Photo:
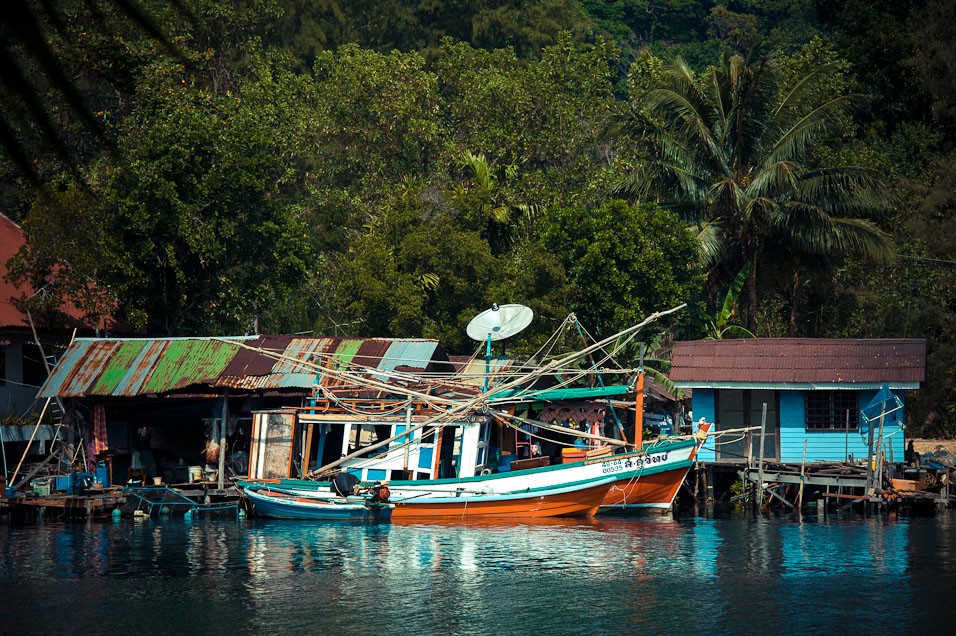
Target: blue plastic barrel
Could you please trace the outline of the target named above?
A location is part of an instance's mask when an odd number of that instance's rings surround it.
[[[511,462],[515,459],[515,455],[509,453],[501,455],[498,466],[498,472],[507,472],[511,470]]]
[[[102,486],[103,488],[107,488],[110,486],[109,475],[109,471],[108,467],[104,464],[99,464],[95,471],[96,479]]]

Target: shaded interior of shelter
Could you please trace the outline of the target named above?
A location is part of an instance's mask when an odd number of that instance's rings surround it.
[[[106,450],[99,452],[91,459],[107,468],[110,484],[151,484],[156,477],[166,484],[181,484],[197,480],[196,469],[200,478],[215,478],[219,461],[211,461],[207,452],[213,424],[221,421],[222,401],[205,398],[164,398],[112,400],[104,404],[107,437]],[[227,419],[226,432],[225,473],[227,477],[246,475],[252,416],[252,411],[280,407],[289,401],[283,397],[250,396],[230,398],[230,407],[236,410]],[[49,443],[34,441],[25,457],[25,465],[43,461],[49,453]],[[92,419],[95,405],[69,401],[75,417]],[[20,457],[27,448],[27,442],[6,443],[7,458]],[[90,447],[85,440],[75,440],[74,446],[77,453],[86,453]]]

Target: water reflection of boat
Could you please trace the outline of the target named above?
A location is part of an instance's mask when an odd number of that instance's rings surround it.
[[[373,500],[367,497],[324,497],[304,496],[291,492],[263,485],[259,486],[247,485],[240,490],[249,501],[253,511],[258,516],[279,519],[299,519],[333,521],[383,521],[389,519],[394,505],[387,503]]]

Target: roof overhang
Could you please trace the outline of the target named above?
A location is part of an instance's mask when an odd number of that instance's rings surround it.
[[[919,390],[919,383],[773,383],[727,382],[704,382],[682,381],[673,383],[678,387],[684,389],[740,389],[763,390],[790,390],[794,391],[815,390],[878,390],[888,384],[889,388],[899,390]]]

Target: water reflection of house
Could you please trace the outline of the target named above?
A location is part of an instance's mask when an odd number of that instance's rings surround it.
[[[218,468],[209,451],[225,442],[222,466],[244,475],[251,437],[253,413],[305,403],[323,380],[315,365],[335,365],[381,371],[448,372],[451,366],[442,347],[434,340],[329,338],[284,336],[140,339],[78,338],[71,344],[40,391],[41,397],[60,397],[86,436],[88,455],[111,462],[111,482],[125,482],[131,469],[144,471],[146,479],[158,476],[171,483],[184,482],[191,477],[189,467],[206,467],[214,473]]]
[[[693,418],[714,422],[718,437],[701,450],[698,457],[702,463],[737,465],[759,456],[760,435],[753,431],[747,448],[744,435],[732,431],[761,426],[766,406],[764,458],[783,463],[801,463],[805,453],[806,462],[837,461],[867,457],[867,439],[860,434],[861,412],[886,384],[903,405],[908,392],[918,389],[925,376],[926,341],[918,339],[852,339],[762,338],[679,342],[674,347],[671,378],[678,387],[693,388]],[[888,461],[904,461],[903,408],[888,413],[884,423],[885,453]]]

